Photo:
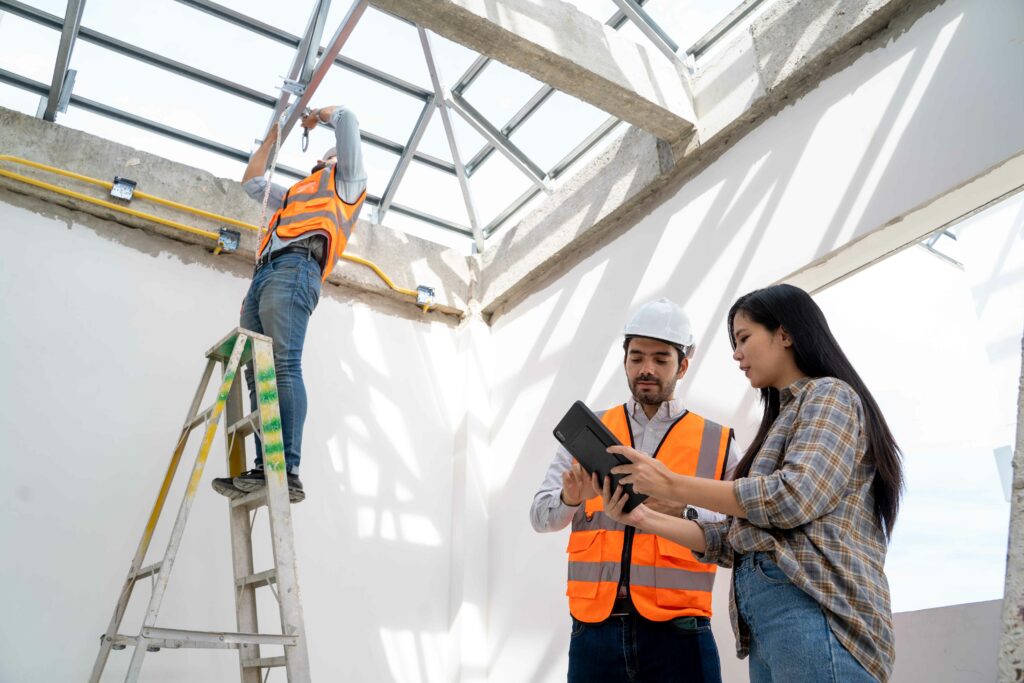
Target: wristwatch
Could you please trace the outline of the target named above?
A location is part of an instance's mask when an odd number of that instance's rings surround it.
[[[684,508],[681,517],[688,520],[695,521],[698,519],[698,513],[697,509],[692,506],[688,505]]]

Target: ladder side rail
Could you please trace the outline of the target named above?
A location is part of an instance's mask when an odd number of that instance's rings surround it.
[[[233,572],[235,581],[254,572],[254,565],[250,521],[248,512],[245,508],[228,505]],[[236,613],[236,625],[239,632],[258,633],[258,615],[256,599],[256,587],[252,585],[237,587],[233,584]],[[242,473],[246,464],[245,438],[238,434],[230,434],[225,428],[227,466],[228,476],[236,476]],[[240,683],[261,683],[260,669],[245,664],[262,660],[259,644],[241,644],[239,650]],[[243,383],[240,376],[232,385],[227,400],[225,425],[237,424],[245,411],[244,402],[248,397],[243,389]]]
[[[141,569],[153,535],[179,464],[190,432],[189,425],[196,415],[212,374],[216,361],[211,359],[207,363],[184,422],[183,428],[170,460],[165,476],[131,564],[128,576],[123,586],[112,617],[101,643],[99,652],[89,679],[89,683],[98,683],[106,664],[113,643],[112,639],[116,636],[134,588],[136,576]]]
[[[287,635],[299,635],[297,645],[284,647],[288,683],[308,683],[310,679],[309,657],[298,581],[297,564],[294,547],[294,537],[286,474],[286,467],[272,343],[254,338],[252,348],[253,363],[257,386],[264,465],[267,482],[267,501],[273,552],[277,574],[278,595],[282,632]]]
[[[201,443],[171,535],[160,569],[155,580],[147,610],[143,620],[143,628],[154,626],[169,579],[170,574],[198,486],[202,477],[207,457],[229,394],[231,386],[238,372],[242,353],[248,340],[246,335],[238,333],[230,358],[225,367],[222,382]],[[134,683],[138,678],[146,650],[147,640],[141,635],[137,642],[127,674],[125,679],[126,683]]]

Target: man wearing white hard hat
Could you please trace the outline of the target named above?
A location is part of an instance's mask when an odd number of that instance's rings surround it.
[[[619,523],[604,515],[601,494],[593,489],[589,477],[564,448],[559,448],[531,507],[531,523],[538,532],[560,531],[571,524],[567,596],[572,617],[568,681],[593,683],[685,681],[721,683],[720,660],[710,625],[714,568],[697,561],[686,547]],[[689,319],[678,305],[664,298],[642,305],[624,328],[624,368],[631,399],[600,414],[603,423],[622,443],[661,460],[674,472],[717,479],[730,479],[739,457],[731,429],[689,412],[674,394],[677,382],[686,374],[695,346]],[[659,511],[695,519],[723,519],[718,513],[649,498],[645,504]]]

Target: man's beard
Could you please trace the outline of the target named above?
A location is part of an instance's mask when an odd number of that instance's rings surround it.
[[[658,378],[652,375],[639,375],[635,378],[630,380],[629,384],[631,392],[635,400],[642,405],[658,405],[670,399],[674,390],[674,384],[669,387],[665,387]],[[642,381],[657,382],[657,391],[654,393],[642,393],[637,387],[637,383]]]
[[[327,166],[327,164],[323,162],[319,162],[319,163],[315,165],[312,169],[310,173],[310,175],[314,174],[323,169]]]

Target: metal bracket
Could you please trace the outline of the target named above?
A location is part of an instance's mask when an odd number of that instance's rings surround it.
[[[232,253],[236,251],[240,243],[241,235],[239,231],[221,227],[219,231],[217,246],[214,253],[218,254],[222,252],[227,253]]]
[[[137,186],[137,182],[126,178],[115,176],[110,192],[113,197],[127,201],[131,201],[134,191]]]
[[[416,304],[419,306],[423,306],[428,307],[434,305],[435,295],[434,288],[422,285],[418,285],[417,288],[417,293]]]
[[[306,84],[301,81],[282,76],[283,81],[282,85],[279,89],[288,93],[296,97],[303,95],[306,89]]]

